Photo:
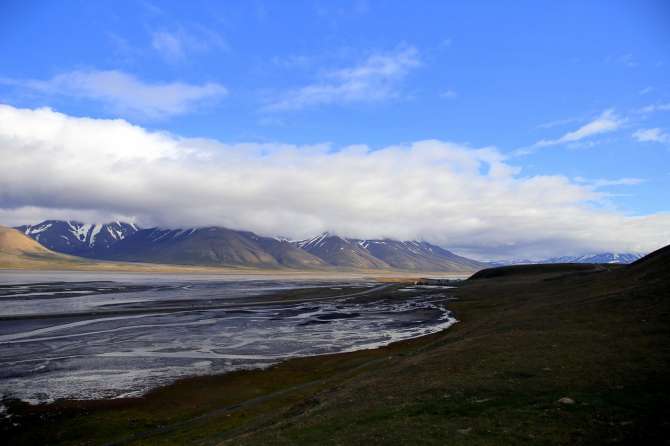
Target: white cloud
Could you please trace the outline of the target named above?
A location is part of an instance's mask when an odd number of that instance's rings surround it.
[[[642,129],[638,130],[632,134],[632,137],[641,142],[647,142],[670,143],[670,134],[666,133],[660,128],[651,128],[649,129]]]
[[[645,95],[653,91],[654,89],[653,87],[649,86],[640,90],[639,93],[641,95]]]
[[[540,147],[555,145],[578,141],[592,136],[610,132],[617,130],[623,124],[624,120],[620,118],[611,109],[605,111],[595,119],[573,131],[565,134],[558,139],[548,140],[541,140],[534,145]]]
[[[605,61],[621,64],[625,66],[630,68],[634,68],[639,65],[632,53],[628,53],[615,57],[608,57]]]
[[[264,110],[271,111],[294,110],[323,105],[344,104],[359,102],[374,102],[399,97],[398,88],[399,84],[409,71],[420,65],[417,49],[410,47],[403,47],[391,53],[380,53],[371,55],[362,64],[325,73],[322,80],[287,92],[272,99],[265,105]]]
[[[162,30],[151,33],[151,44],[154,50],[158,52],[166,61],[173,63],[180,62],[186,59],[189,54],[194,53],[204,53],[215,49],[223,51],[229,51],[229,45],[221,34],[214,30],[199,24],[192,24],[188,27],[180,26],[171,31]]]
[[[184,59],[184,50],[182,41],[173,34],[160,31],[162,32],[156,32],[152,34],[152,47],[167,59],[173,61]]]
[[[451,99],[457,97],[458,95],[456,91],[449,89],[440,93],[440,97],[447,99]]]
[[[552,121],[542,123],[538,125],[537,124],[537,128],[546,129],[563,126],[578,121],[578,119],[576,118],[563,118],[565,119],[560,119]]]
[[[593,203],[602,197],[592,184],[583,184],[561,176],[524,176],[494,148],[474,148],[433,139],[372,150],[364,145],[335,149],[328,145],[304,146],[247,143],[225,144],[214,140],[183,138],[162,132],[151,132],[122,120],[75,118],[46,109],[29,110],[0,104],[0,223],[9,224],[32,222],[49,217],[109,220],[121,216],[135,219],[139,224],[178,227],[198,225],[218,225],[252,230],[263,234],[307,237],[327,229],[351,237],[420,238],[481,257],[510,256],[541,257],[569,253],[606,250],[625,251],[648,251],[670,242],[670,213],[631,217],[602,208]]]
[[[566,133],[560,137],[555,139],[544,139],[535,143],[530,146],[521,148],[514,151],[514,155],[521,156],[532,153],[540,148],[565,144],[572,148],[577,148],[592,147],[598,143],[591,141],[579,142],[585,139],[598,135],[616,131],[625,123],[626,120],[616,115],[612,109],[607,109],[596,118],[573,131]],[[541,125],[540,127],[549,128],[568,122],[567,121],[558,121]]]
[[[637,113],[644,114],[648,114],[657,112],[662,111],[670,111],[670,103],[661,103],[659,104],[654,104],[643,107],[637,110]]]
[[[597,179],[593,180],[580,177],[576,177],[574,180],[578,183],[580,183],[591,186],[595,189],[614,186],[629,186],[641,184],[646,180],[637,178],[628,178],[630,177],[615,179]]]
[[[102,104],[117,114],[154,119],[183,114],[205,101],[219,99],[227,94],[226,88],[218,83],[208,83],[197,85],[178,82],[164,83],[148,83],[121,71],[110,71],[88,70],[86,71],[74,71],[60,74],[48,80],[18,80],[4,79],[0,82],[14,85],[50,95],[59,95],[95,101]]]

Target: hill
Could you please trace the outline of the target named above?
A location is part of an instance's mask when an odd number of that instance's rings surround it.
[[[81,264],[82,260],[75,257],[54,252],[48,249],[29,237],[14,229],[3,226],[0,226],[0,268],[29,268],[50,265],[73,266],[77,266]]]

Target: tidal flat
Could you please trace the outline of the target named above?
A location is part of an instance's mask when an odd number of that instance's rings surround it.
[[[136,397],[182,378],[264,368],[287,359],[368,349],[441,331],[455,322],[446,306],[449,287],[405,287],[395,292],[387,292],[392,285],[363,279],[344,281],[263,279],[258,277],[223,278],[211,277],[101,274],[94,276],[77,273],[61,273],[49,275],[33,275],[30,282],[8,275],[0,286],[0,393],[3,400],[17,399],[34,405],[67,399],[78,400]]]

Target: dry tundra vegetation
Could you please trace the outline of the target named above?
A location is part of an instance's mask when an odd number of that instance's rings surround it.
[[[480,272],[453,291],[450,306],[460,322],[444,332],[375,350],[290,360],[269,369],[187,379],[155,391],[142,398],[88,402],[64,401],[39,408],[15,402],[9,405],[14,417],[2,427],[6,444],[243,445],[371,444],[540,445],[632,444],[639,445],[668,444],[670,437],[670,410],[666,399],[669,387],[670,248],[665,248],[630,266],[549,265],[499,268]],[[381,291],[401,298],[396,285]]]

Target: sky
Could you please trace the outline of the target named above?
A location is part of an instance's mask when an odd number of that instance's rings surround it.
[[[670,3],[663,1],[464,2],[344,1],[188,1],[0,1],[0,224],[17,225],[59,217],[94,222],[123,219],[145,226],[178,227],[218,225],[299,239],[327,231],[354,238],[423,239],[480,259],[535,258],[606,251],[649,252],[670,242]]]

